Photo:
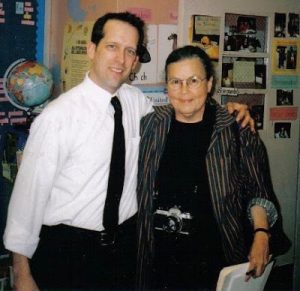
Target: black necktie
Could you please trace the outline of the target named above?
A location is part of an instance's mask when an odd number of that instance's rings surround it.
[[[125,148],[124,129],[122,123],[122,108],[119,100],[116,96],[111,99],[111,102],[115,110],[114,119],[115,120],[112,152],[109,177],[108,184],[107,195],[104,208],[103,221],[103,225],[106,231],[111,232],[115,231],[118,225],[118,220],[119,204],[121,197],[123,188],[125,169]]]

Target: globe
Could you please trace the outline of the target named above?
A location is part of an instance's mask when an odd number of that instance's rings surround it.
[[[31,60],[20,59],[10,65],[6,72],[4,76],[4,92],[9,101],[15,106],[20,109],[27,110],[25,111],[32,110],[36,107],[46,102],[50,97],[52,92],[53,86],[53,79],[51,73],[47,67],[35,61]]]

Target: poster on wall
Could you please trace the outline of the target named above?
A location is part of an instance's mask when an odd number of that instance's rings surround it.
[[[300,61],[300,57],[299,53],[300,47],[300,40],[295,38],[274,38],[272,45],[272,87],[286,89],[291,88],[299,88]]]
[[[277,139],[282,139],[291,138],[291,122],[275,122],[274,127],[274,138]]]
[[[299,14],[291,13],[289,13],[288,16],[288,37],[298,37],[300,36],[299,31]]]
[[[270,108],[270,120],[274,121],[277,120],[297,120],[298,118],[298,107],[292,106],[294,107],[274,107]]]
[[[63,45],[63,49],[61,67],[61,79],[62,89],[64,92],[70,89],[81,82],[83,79],[90,66],[90,62],[87,56],[86,48],[87,44],[90,39],[93,23],[91,22],[69,22],[65,25],[64,32]]]
[[[151,58],[151,62],[140,64],[142,63],[138,63],[136,68],[135,68],[134,72],[131,73],[129,77],[129,82],[132,84],[149,84],[156,83],[157,65],[157,42],[158,26],[153,24],[149,25],[147,25],[146,34],[145,38],[147,46],[147,49],[150,54]]]
[[[135,70],[129,77],[129,81],[134,85],[142,85],[165,84],[165,76],[164,71],[165,61],[170,52],[177,47],[177,25],[171,24],[160,24],[158,25],[147,25],[147,29],[146,38],[147,48],[149,52],[151,57],[151,61],[149,63],[139,64]]]
[[[274,37],[286,37],[286,14],[284,13],[275,13],[275,18],[274,23],[275,21],[274,30]]]
[[[288,37],[299,37],[299,14],[293,13],[284,14],[286,13],[275,13],[274,38],[275,37],[281,37],[279,38]]]
[[[293,90],[281,89],[277,89],[276,92],[276,105],[279,106],[287,106],[285,105],[292,106],[293,104]]]
[[[63,49],[61,67],[61,78],[62,90],[65,91],[70,89],[80,83],[83,79],[90,66],[90,61],[87,56],[86,46],[89,41],[93,26],[93,22],[70,22],[65,25],[63,43]],[[167,56],[177,45],[177,25],[156,25],[147,25],[146,39],[147,47],[151,57],[151,61],[148,63],[138,63],[137,67],[130,75],[127,82],[136,85],[146,85],[160,83],[164,83],[164,76],[163,72],[164,68],[164,63]]]
[[[203,15],[193,15],[192,17],[191,36],[190,40],[191,44],[197,45],[206,51],[212,60],[218,61],[219,57],[219,53],[220,31],[220,17],[211,16]]]
[[[173,24],[160,24],[158,27],[158,49],[157,54],[158,52],[157,69],[157,83],[165,83],[165,71],[164,73],[165,62],[168,56],[173,50],[177,48],[177,25]]]

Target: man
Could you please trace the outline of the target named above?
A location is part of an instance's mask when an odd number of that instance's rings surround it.
[[[144,23],[137,16],[127,13],[109,13],[98,19],[94,25],[91,41],[86,49],[92,65],[83,82],[50,103],[35,120],[32,126],[10,202],[4,240],[6,248],[12,251],[16,290],[34,290],[41,288],[132,288],[134,280],[136,249],[135,215],[137,211],[136,193],[140,119],[153,110],[152,106],[139,89],[124,83],[139,61],[147,61],[147,52],[143,46],[144,36]],[[114,108],[110,103],[113,96],[117,96],[122,105],[126,154],[124,183],[119,208],[118,226],[111,235],[103,225],[103,216],[108,188],[114,129]]]

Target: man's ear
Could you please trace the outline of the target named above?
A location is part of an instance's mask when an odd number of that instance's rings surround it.
[[[87,54],[90,60],[91,58],[91,61],[94,57],[96,49],[96,45],[92,42],[90,40],[87,44]]]
[[[139,61],[139,56],[136,56],[135,60],[134,61],[132,66],[132,70],[134,70],[136,67]]]

